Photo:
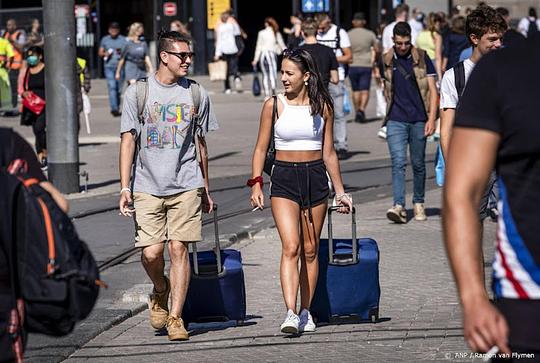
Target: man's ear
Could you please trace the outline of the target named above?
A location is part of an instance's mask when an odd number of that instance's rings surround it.
[[[168,58],[169,54],[163,51],[159,54],[160,59],[162,63],[167,64],[168,62]]]
[[[476,34],[471,34],[469,37],[469,41],[475,46],[477,46],[480,40],[481,39],[477,37]]]

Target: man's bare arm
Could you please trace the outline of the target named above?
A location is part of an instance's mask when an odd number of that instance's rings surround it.
[[[443,156],[446,160],[448,156],[449,145],[452,133],[452,130],[454,122],[455,113],[455,109],[449,108],[441,108],[440,111],[440,123],[441,121],[440,130],[440,142]]]
[[[121,190],[126,190],[121,192],[119,204],[120,212],[126,216],[132,216],[128,206],[132,203],[131,194],[128,190],[130,182],[131,172],[136,145],[135,140],[135,135],[130,132],[126,132],[121,135],[121,140],[119,158],[119,162],[120,184]]]
[[[473,351],[486,352],[495,345],[504,353],[509,353],[507,342],[508,328],[504,318],[490,303],[484,287],[482,267],[478,262],[481,256],[481,228],[478,213],[478,206],[494,164],[500,136],[492,131],[459,127],[454,129],[449,149],[447,169],[443,199],[443,229],[447,252],[458,289],[464,312],[464,333],[466,341]]]

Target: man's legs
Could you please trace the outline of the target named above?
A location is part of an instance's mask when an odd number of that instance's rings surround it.
[[[159,293],[166,290],[166,282],[164,276],[164,269],[165,263],[163,254],[164,248],[164,243],[152,245],[144,248],[142,252],[141,260],[147,274],[150,278],[154,286],[154,290]]]
[[[405,174],[407,162],[407,144],[409,137],[409,124],[402,122],[392,121],[388,121],[387,126],[387,141],[392,163],[392,185],[394,205],[400,205],[405,207]]]
[[[122,80],[118,81],[115,79],[115,75],[116,69],[111,67],[105,67],[104,70],[105,76],[107,80],[108,92],[111,113],[118,112],[119,110],[120,89],[119,84],[121,84]]]
[[[11,86],[11,94],[12,108],[17,108],[18,100],[18,91],[17,93],[18,84],[19,70],[10,70],[9,73],[9,78]]]
[[[410,149],[411,161],[413,172],[413,203],[424,203],[426,174],[425,161],[426,138],[424,135],[425,122],[417,122],[410,125],[410,130],[408,143]]]
[[[171,263],[169,275],[171,286],[171,306],[170,315],[177,317],[181,317],[181,315],[186,297],[190,279],[190,270],[188,244],[189,243],[177,241],[170,241],[168,247]]]
[[[330,83],[329,86],[329,90],[333,100],[334,106],[334,143],[335,147],[338,152],[342,151],[346,152],[348,150],[347,141],[347,134],[345,114],[344,114],[343,110],[344,84],[341,80],[338,85]]]

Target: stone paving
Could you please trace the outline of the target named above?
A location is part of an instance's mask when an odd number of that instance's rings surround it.
[[[380,274],[381,282],[380,323],[331,325],[318,327],[317,332],[296,337],[286,337],[278,330],[285,313],[279,280],[280,241],[276,229],[268,229],[235,246],[242,251],[246,280],[248,318],[243,326],[237,326],[233,323],[194,324],[190,326],[191,338],[188,343],[169,342],[166,336],[153,331],[148,322],[147,311],[129,319],[96,337],[69,358],[68,362],[96,361],[111,362],[209,362],[342,361],[374,362],[417,361],[473,361],[462,337],[461,313],[442,241],[439,211],[441,193],[440,189],[426,193],[429,221],[423,222],[410,221],[407,225],[393,225],[385,219],[385,212],[391,201],[386,199],[357,206],[358,236],[371,236],[378,241],[381,254]],[[493,254],[494,223],[486,221],[485,244],[486,261],[490,260]],[[335,217],[333,235],[346,237],[350,227],[348,217]],[[492,272],[487,267],[486,277]]]

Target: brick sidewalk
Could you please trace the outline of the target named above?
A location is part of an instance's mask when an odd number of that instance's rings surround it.
[[[266,230],[236,247],[242,250],[246,278],[248,319],[244,326],[236,327],[232,324],[201,324],[192,329],[190,342],[168,342],[167,337],[156,335],[148,324],[147,311],[129,319],[96,337],[73,355],[67,361],[147,362],[268,361],[355,361],[372,362],[415,361],[471,361],[471,359],[457,359],[468,351],[462,336],[461,313],[441,237],[439,208],[428,208],[428,222],[411,221],[406,225],[393,225],[386,220],[385,213],[391,201],[385,200],[358,205],[358,235],[374,237],[378,242],[381,253],[380,273],[382,293],[380,307],[382,321],[376,324],[339,325],[319,327],[316,332],[291,339],[278,332],[285,312],[279,280],[280,241],[276,229]],[[487,221],[485,251],[487,261],[491,260],[495,224]],[[336,217],[334,232],[335,236],[347,236],[349,218]],[[440,189],[427,193],[427,207],[440,206]],[[486,275],[490,277],[490,269],[486,269]]]

